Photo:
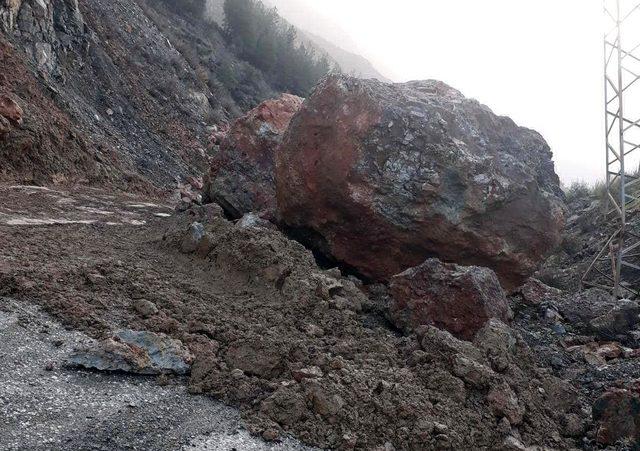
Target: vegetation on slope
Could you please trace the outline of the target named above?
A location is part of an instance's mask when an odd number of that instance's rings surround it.
[[[275,88],[299,95],[305,96],[321,77],[331,70],[331,66],[326,55],[320,55],[303,44],[297,45],[297,33],[294,27],[285,23],[278,14],[276,8],[268,9],[260,0],[226,0],[224,4],[225,22],[225,34],[229,42],[242,58],[248,61],[263,72]]]

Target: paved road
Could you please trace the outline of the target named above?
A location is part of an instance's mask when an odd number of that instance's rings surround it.
[[[298,450],[306,449],[292,439],[273,445],[251,436],[242,428],[238,412],[207,397],[189,395],[181,382],[160,387],[154,378],[80,371],[64,367],[63,363],[72,348],[86,341],[87,337],[80,333],[66,330],[31,304],[0,297],[0,450],[168,450],[211,451],[215,450],[262,451]]]

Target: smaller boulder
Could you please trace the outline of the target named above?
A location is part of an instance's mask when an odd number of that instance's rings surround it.
[[[24,112],[18,103],[10,96],[5,94],[0,94],[0,116],[4,117],[11,123],[15,126],[22,125],[23,121],[23,116]]]
[[[158,313],[158,309],[154,303],[145,299],[138,299],[133,302],[133,307],[135,311],[145,318],[150,317]]]
[[[198,248],[204,239],[206,235],[206,233],[203,225],[199,222],[195,222],[190,225],[189,229],[183,238],[180,249],[181,249],[181,252],[186,254],[195,252]]]
[[[291,119],[301,106],[304,99],[290,94],[284,94],[279,98],[266,101],[233,123],[229,131],[221,138],[220,149],[213,159],[210,170],[203,187],[205,202],[215,202],[222,206],[230,217],[239,218],[250,212],[264,212],[274,218],[276,210],[274,168],[274,154]]]
[[[549,301],[553,301],[562,296],[563,291],[546,285],[539,280],[534,278],[531,278],[518,290],[526,304],[536,306]]]
[[[511,314],[506,296],[495,273],[491,269],[472,266],[468,267],[444,263],[436,259],[429,259],[419,266],[407,270],[393,277],[390,286],[392,300],[389,313],[391,321],[399,328],[409,332],[422,325],[432,325],[450,332],[457,337],[470,341],[481,328],[493,317],[508,323]]]
[[[69,357],[69,363],[76,366],[103,371],[120,371],[139,374],[151,375],[167,373],[172,373],[181,375],[189,373],[194,358],[179,340],[172,339],[163,334],[159,334],[143,331],[119,330],[113,337],[99,342],[95,342],[86,348],[76,351]]]
[[[592,411],[594,420],[598,426],[596,438],[597,442],[603,445],[613,445],[620,441],[625,441],[636,446],[640,444],[640,397],[638,394],[626,389],[612,389],[604,394],[594,402]]]

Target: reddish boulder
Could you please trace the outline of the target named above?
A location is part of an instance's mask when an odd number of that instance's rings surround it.
[[[561,290],[546,285],[539,280],[531,277],[524,285],[519,288],[519,293],[526,304],[535,306],[543,303],[544,302],[554,301],[562,297],[563,293]]]
[[[410,331],[421,325],[432,325],[448,331],[460,339],[471,340],[480,329],[493,317],[506,322],[510,319],[510,311],[507,299],[494,272],[488,268],[474,267],[466,267],[443,263],[436,259],[429,259],[421,265],[407,270],[391,279],[390,292],[392,299],[389,311],[392,322],[398,327],[406,331]]]
[[[543,259],[560,241],[564,219],[563,198],[548,145],[537,132],[517,126],[510,118],[496,116],[491,110],[441,82],[431,81],[390,84],[331,74],[323,80],[293,119],[276,156],[278,212],[285,225],[298,232],[318,251],[353,268],[371,279],[384,280],[431,257],[463,264],[491,267],[507,289],[523,284]]]
[[[620,441],[625,441],[631,444],[640,445],[640,397],[638,394],[626,389],[612,389],[604,394],[594,403],[592,411],[594,420],[598,425],[597,435],[596,438],[599,443],[605,445],[613,445]]]
[[[10,96],[3,93],[0,97],[0,117],[4,117],[6,120],[14,125],[21,125],[23,122],[23,111],[19,104]]]
[[[219,152],[214,158],[204,188],[205,201],[215,202],[221,205],[229,215],[238,219],[248,212],[265,212],[273,216],[276,208],[274,170],[274,153],[292,117],[302,105],[303,99],[289,94],[283,94],[280,98],[266,101],[242,117],[236,120],[222,139]]]
[[[5,117],[1,116],[0,117],[0,137],[9,133],[11,129],[11,126],[9,122]]]

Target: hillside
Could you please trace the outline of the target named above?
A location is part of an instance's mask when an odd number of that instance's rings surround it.
[[[342,48],[338,45],[323,37],[296,26],[300,42],[313,49],[320,54],[326,54],[333,63],[339,67],[342,72],[362,78],[374,78],[386,82],[390,81],[377,70],[370,61],[360,55],[353,53]],[[219,24],[223,24],[224,20],[224,12],[223,10],[224,0],[207,0],[207,12],[210,19]],[[269,0],[265,0],[264,4],[271,7],[275,6],[274,2]]]
[[[299,29],[300,36],[307,42],[327,53],[331,58],[341,69],[345,73],[356,76],[360,78],[374,78],[384,82],[389,82],[391,81],[379,72],[369,60],[361,56],[343,49],[326,39],[320,36],[304,30]]]
[[[200,174],[206,165],[208,140],[214,126],[226,123],[263,100],[276,94],[276,90],[262,72],[236,55],[223,36],[221,30],[176,1],[108,0],[69,2],[26,0],[0,5],[0,89],[24,109],[22,124],[12,129],[0,148],[0,178],[46,184],[51,181],[105,183],[125,187],[166,187],[190,174]]]

